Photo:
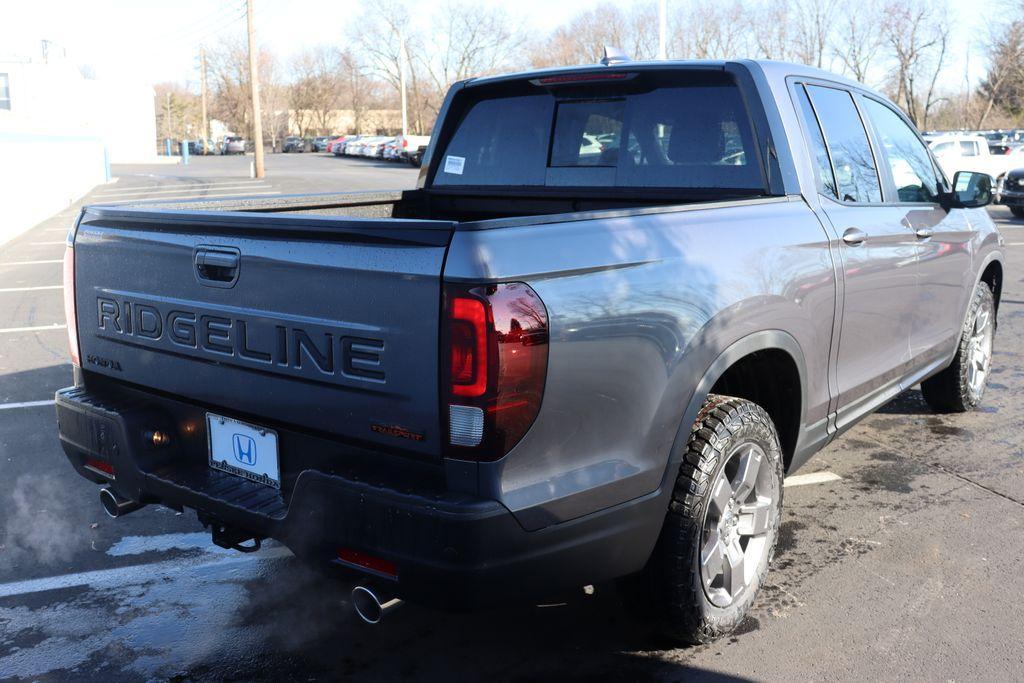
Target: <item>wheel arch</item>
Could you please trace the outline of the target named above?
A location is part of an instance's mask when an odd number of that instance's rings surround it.
[[[738,381],[739,375],[751,369],[750,363],[788,362],[790,375],[781,378],[787,389],[781,396],[797,392],[798,407],[787,410],[782,402],[770,407],[762,405],[776,423],[783,449],[785,465],[787,469],[801,449],[804,431],[807,396],[806,361],[800,345],[792,335],[782,330],[765,330],[750,334],[736,341],[723,350],[707,368],[698,382],[685,410],[673,443],[667,474],[669,483],[674,479],[686,449],[692,427],[707,396],[726,387],[736,392],[737,385],[741,389],[738,397],[756,401],[749,385]],[[757,370],[751,375],[754,381],[764,378]]]
[[[992,289],[993,293],[996,311],[998,313],[999,306],[1002,292],[1003,280],[1003,265],[1000,259],[994,254],[982,268],[979,282],[985,282]]]

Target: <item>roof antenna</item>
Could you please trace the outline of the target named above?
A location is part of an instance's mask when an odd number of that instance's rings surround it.
[[[632,61],[627,53],[620,48],[611,46],[604,46],[604,55],[600,62],[602,65],[609,66],[615,64]]]

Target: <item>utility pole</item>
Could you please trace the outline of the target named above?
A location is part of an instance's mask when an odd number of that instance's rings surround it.
[[[402,136],[408,135],[407,91],[406,76],[408,57],[406,50],[406,46],[403,33],[399,31],[399,61],[401,100],[402,126]]]
[[[172,137],[171,102],[172,94],[167,91],[165,101],[165,137],[170,138]]]
[[[204,143],[204,149],[207,140],[209,139],[209,130],[207,114],[207,72],[205,52],[205,48],[200,47],[201,83],[201,104],[202,126],[202,136]]]
[[[259,94],[258,63],[258,54],[255,40],[254,21],[254,0],[246,0],[247,12],[247,22],[250,77],[252,100],[253,126],[255,153],[254,174],[255,178],[265,178],[263,150],[262,127]]]
[[[663,60],[667,59],[667,0],[659,0],[659,38],[658,59]]]

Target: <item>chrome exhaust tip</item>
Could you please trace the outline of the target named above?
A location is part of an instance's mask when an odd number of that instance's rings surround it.
[[[128,514],[137,510],[144,506],[143,504],[125,497],[116,492],[110,487],[100,489],[100,501],[104,510],[109,517],[114,518]]]
[[[371,588],[364,586],[356,586],[351,593],[352,605],[357,614],[365,623],[373,625],[380,623],[385,614],[393,611],[401,606],[403,601],[397,598],[384,599]]]

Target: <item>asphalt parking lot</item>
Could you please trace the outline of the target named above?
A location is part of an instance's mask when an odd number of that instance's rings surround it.
[[[0,679],[41,680],[311,680],[348,676],[362,680],[768,680],[795,679],[1014,680],[1024,671],[1024,343],[1024,221],[1015,221],[1002,206],[991,209],[1006,239],[1009,257],[990,385],[982,410],[966,415],[933,415],[913,389],[840,438],[810,462],[787,486],[779,551],[753,615],[734,636],[709,646],[675,649],[634,620],[613,586],[598,586],[593,596],[569,596],[567,604],[459,615],[407,605],[374,628],[362,624],[349,608],[347,590],[300,565],[279,545],[246,556],[215,548],[192,514],[151,507],[116,521],[104,516],[94,486],[74,474],[57,443],[52,392],[71,383],[60,284],[64,234],[79,209],[77,204],[0,248],[0,482]],[[118,182],[96,188],[83,203],[412,187],[417,171],[406,166],[307,154],[269,157],[267,180],[250,180],[248,158],[194,158],[189,166],[114,167]]]

